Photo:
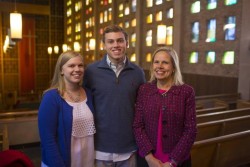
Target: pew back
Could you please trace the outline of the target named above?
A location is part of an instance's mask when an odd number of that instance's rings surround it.
[[[36,117],[38,113],[38,110],[27,110],[25,111],[21,111],[17,112],[17,111],[8,112],[4,112],[0,113],[0,120],[5,119],[15,119],[29,117],[35,116]]]
[[[0,128],[2,128],[5,126],[7,127],[8,135],[8,141],[10,146],[15,145],[27,144],[31,143],[35,143],[40,142],[38,127],[37,117],[25,117],[27,118],[9,119],[2,119],[0,122]]]
[[[237,108],[246,108],[250,107],[250,101],[242,100],[238,100],[237,103]]]
[[[223,119],[231,118],[240,116],[249,115],[250,115],[250,108],[244,108],[240,109],[237,109],[224,111],[216,112],[205,114],[203,114],[197,115],[197,124],[200,123],[212,121]]]
[[[229,109],[235,109],[237,104],[237,100],[240,99],[240,93],[231,93],[227,94],[217,94],[211,95],[197,96],[195,97],[196,101],[196,103],[206,103],[212,100],[216,100],[224,102],[227,104]]]
[[[202,123],[197,124],[198,133],[196,137],[196,141],[198,141],[206,139],[220,136],[238,132],[248,130],[250,130],[250,115],[245,115],[247,116],[242,116],[238,117],[225,119],[221,120],[213,121]]]
[[[1,147],[0,151],[3,151],[9,149],[8,133],[8,132],[6,124],[5,127],[4,125],[1,129],[0,127],[0,139],[1,137],[0,144],[1,144],[0,149]]]
[[[250,163],[250,130],[245,131],[232,134],[213,138],[200,141],[196,141],[193,146],[191,151],[192,161],[192,167],[225,167],[227,166],[234,167]]]
[[[218,107],[204,108],[196,110],[196,115],[205,114],[212,113],[220,111],[226,111],[228,108],[225,106],[216,106]]]

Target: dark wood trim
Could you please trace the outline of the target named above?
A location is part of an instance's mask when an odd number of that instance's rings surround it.
[[[50,6],[48,5],[40,5],[30,4],[20,3],[16,3],[16,9],[19,13],[26,14],[43,15],[50,15]],[[4,2],[0,2],[0,7],[1,5],[0,12],[10,12],[8,13],[14,12],[15,8],[15,4],[14,3]]]

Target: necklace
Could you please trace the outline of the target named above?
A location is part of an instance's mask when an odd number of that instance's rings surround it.
[[[79,102],[80,101],[80,97],[81,97],[80,91],[78,91],[78,93],[76,97],[73,97],[71,92],[70,92],[66,90],[66,92],[69,98],[74,102]]]
[[[162,96],[166,96],[166,95],[168,91],[166,91],[161,94]]]
[[[160,89],[168,91],[172,86],[172,82],[171,84],[161,84],[157,82],[157,88]]]

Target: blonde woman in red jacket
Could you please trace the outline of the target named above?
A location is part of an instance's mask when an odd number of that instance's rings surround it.
[[[146,164],[150,167],[187,167],[191,166],[191,162],[190,151],[195,139],[197,131],[196,127],[195,94],[193,88],[188,85],[183,83],[179,65],[178,55],[176,53],[171,47],[159,47],[154,53],[152,58],[151,73],[151,78],[149,82],[142,85],[139,90],[136,105],[136,111],[133,126],[135,136],[139,151],[139,155],[146,159]],[[138,161],[138,166],[140,166],[140,161]]]

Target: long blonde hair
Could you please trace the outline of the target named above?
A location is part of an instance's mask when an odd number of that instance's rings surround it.
[[[83,60],[83,58],[81,54],[77,52],[73,51],[65,51],[67,52],[63,52],[59,57],[56,64],[53,77],[51,83],[50,88],[45,91],[45,92],[51,89],[57,89],[59,92],[62,97],[65,90],[65,84],[63,76],[61,73],[62,69],[62,66],[68,61],[72,58],[79,56],[82,58],[82,62]],[[81,85],[82,83],[82,79],[81,82],[78,84]]]
[[[179,63],[179,59],[177,54],[175,50],[174,49],[170,47],[164,46],[165,47],[160,47],[155,50],[152,56],[152,60],[150,70],[150,77],[151,75],[150,82],[151,82],[156,80],[153,70],[153,64],[155,56],[158,52],[163,51],[167,53],[171,58],[171,59],[175,73],[174,71],[173,76],[173,84],[176,85],[180,85],[184,84],[183,80],[182,79],[182,75],[180,69]]]

